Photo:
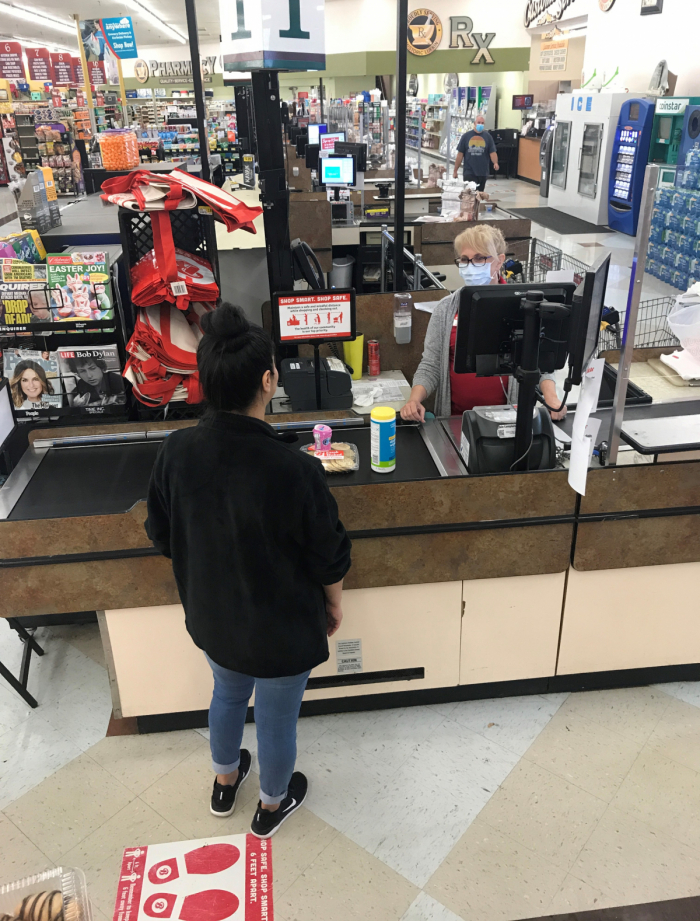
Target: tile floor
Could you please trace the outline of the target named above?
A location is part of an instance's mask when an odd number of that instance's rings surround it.
[[[308,718],[300,720],[298,766],[310,776],[310,793],[305,805],[274,839],[276,917],[282,921],[505,921],[700,894],[700,684],[686,682],[623,690],[521,697]],[[55,865],[80,866],[87,874],[96,921],[110,919],[120,854],[125,846],[245,832],[258,794],[255,773],[243,789],[235,815],[226,821],[212,817],[208,810],[211,775],[206,730],[104,738],[110,713],[109,687],[96,625],[37,630],[47,654],[32,665],[31,687],[41,706],[32,712],[5,686],[0,686],[0,884]],[[0,659],[15,669],[19,663],[19,645],[6,623],[0,623]],[[255,753],[254,725],[246,726],[245,744]]]
[[[645,688],[513,698],[309,718],[300,721],[298,766],[310,775],[308,802],[274,839],[276,919],[286,921],[503,921],[700,894],[700,683],[684,682]],[[33,661],[30,687],[41,704],[34,712],[0,681],[0,884],[60,863],[82,867],[87,875],[97,921],[111,919],[117,869],[124,846],[246,831],[255,806],[256,774],[243,789],[235,816],[217,820],[207,811],[211,780],[206,730],[104,738],[112,706],[98,629],[93,625],[37,630],[47,655]],[[588,263],[607,248],[614,259],[606,302],[625,305],[634,241],[613,232],[564,237],[533,224],[533,234]],[[507,208],[539,205],[538,189],[523,182],[500,180],[488,186]],[[0,660],[17,671],[21,653],[16,636],[0,621]],[[645,278],[643,298],[672,295],[675,291],[654,278]],[[245,743],[255,753],[254,726],[246,727]],[[249,245],[264,244],[263,234],[244,240]],[[10,203],[0,199],[0,217]]]

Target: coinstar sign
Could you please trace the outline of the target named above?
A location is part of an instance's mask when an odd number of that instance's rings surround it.
[[[228,72],[273,69],[296,71],[325,70],[325,33],[323,0],[219,0],[223,71]]]

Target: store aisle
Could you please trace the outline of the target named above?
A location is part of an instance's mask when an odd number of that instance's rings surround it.
[[[352,921],[503,921],[700,894],[700,683],[678,683],[654,687],[514,698],[306,718],[299,723],[299,767],[308,773],[311,787],[306,805],[275,836],[273,848],[277,921]],[[223,821],[208,813],[211,776],[206,730],[104,738],[109,707],[109,694],[96,625],[38,631],[48,653],[37,665],[32,684],[42,705],[31,713],[5,688],[0,688],[0,883],[58,864],[81,866],[87,874],[97,921],[110,918],[121,851],[126,845],[245,832],[257,797],[257,774],[243,787],[235,816]],[[0,635],[0,658],[16,667],[17,645],[4,629]],[[245,744],[256,752],[253,725],[246,727]]]

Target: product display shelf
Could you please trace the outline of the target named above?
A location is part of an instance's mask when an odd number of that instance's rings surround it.
[[[647,272],[683,292],[700,280],[700,148],[696,146],[688,151],[684,164],[680,164],[676,174],[676,186],[672,188],[658,188],[656,195],[656,202],[653,212],[646,266]]]
[[[114,246],[109,254],[110,260],[110,284],[114,314],[114,318],[99,320],[75,319],[71,320],[34,322],[27,326],[0,327],[0,352],[13,349],[32,350],[43,352],[54,352],[59,349],[89,349],[97,346],[116,345],[121,369],[127,357],[125,348],[129,327],[120,287],[121,279],[121,249]],[[65,406],[44,408],[25,414],[25,422],[40,422],[58,426],[95,422],[99,418],[108,418],[113,421],[127,420],[130,412],[130,401],[128,395],[126,403],[81,407],[70,406],[64,393]],[[52,300],[48,284],[43,291],[47,306]],[[33,303],[37,294],[42,289],[34,289]]]

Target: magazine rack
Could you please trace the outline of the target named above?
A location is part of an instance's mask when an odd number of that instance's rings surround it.
[[[17,348],[53,352],[60,348],[80,347],[89,348],[93,346],[116,344],[121,368],[126,364],[126,351],[127,331],[123,306],[119,288],[118,264],[110,264],[110,279],[114,317],[102,320],[80,319],[35,321],[28,324],[0,325],[0,350]],[[129,396],[127,387],[127,402],[123,404],[108,404],[103,406],[77,407],[67,406],[28,411],[16,410],[18,417],[26,422],[37,422],[60,425],[89,421],[93,422],[100,416],[125,420],[129,413]],[[57,305],[56,297],[63,299],[61,289],[33,284],[32,291],[42,293],[48,310]],[[96,295],[95,285],[91,284],[92,294]]]

